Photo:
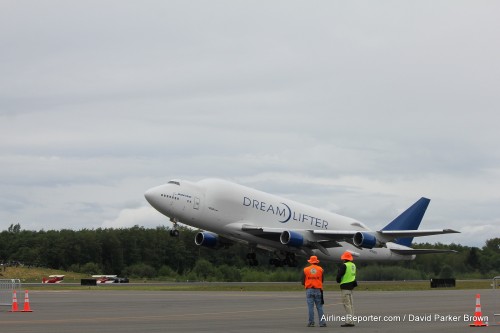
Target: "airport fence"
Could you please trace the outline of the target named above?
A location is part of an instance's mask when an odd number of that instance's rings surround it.
[[[21,288],[21,284],[20,279],[0,279],[0,306],[11,306],[12,304],[12,299],[13,291],[15,290],[19,292]]]
[[[496,276],[493,278],[492,285],[493,289],[497,289],[497,287],[500,287],[500,276]]]

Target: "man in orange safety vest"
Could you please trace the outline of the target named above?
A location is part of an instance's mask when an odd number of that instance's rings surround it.
[[[318,265],[319,263],[317,256],[311,256],[308,261],[311,265],[305,268],[304,268],[302,276],[302,283],[305,287],[306,291],[306,298],[308,306],[308,313],[309,317],[307,327],[314,327],[315,324],[314,319],[314,306],[315,304],[318,314],[320,327],[326,327],[326,322],[324,319],[324,315],[322,306],[323,302],[323,290],[322,292],[324,278],[323,273],[323,268]]]

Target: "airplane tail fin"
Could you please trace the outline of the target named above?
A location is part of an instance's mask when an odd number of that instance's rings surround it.
[[[417,230],[422,220],[426,210],[431,200],[423,197],[415,203],[382,229],[384,231],[411,230]],[[394,242],[401,245],[405,246],[410,247],[413,237],[407,237],[405,238],[397,238]]]

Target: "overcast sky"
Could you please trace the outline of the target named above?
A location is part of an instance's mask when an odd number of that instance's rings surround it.
[[[18,222],[27,230],[142,226],[155,227],[168,221],[147,204],[143,191],[174,178],[196,180],[215,176],[358,219],[374,229],[381,228],[422,196],[432,199],[421,228],[453,228],[463,233],[422,238],[417,241],[452,243],[482,247],[487,239],[500,237],[500,2],[494,1],[43,1],[4,1],[0,6],[0,231]]]

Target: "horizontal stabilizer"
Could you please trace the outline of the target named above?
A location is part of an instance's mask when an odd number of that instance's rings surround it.
[[[391,249],[391,251],[397,254],[404,255],[408,255],[427,254],[448,253],[456,253],[458,252],[454,250],[438,249]]]
[[[436,229],[432,230],[382,230],[377,232],[389,238],[398,238],[417,237],[433,235],[442,234],[455,233],[459,233],[461,232],[450,229]]]

